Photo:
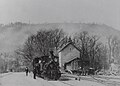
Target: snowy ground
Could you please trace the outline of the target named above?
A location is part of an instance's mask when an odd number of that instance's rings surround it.
[[[67,80],[62,79],[57,81],[47,81],[40,78],[34,79],[33,80],[33,75],[31,74],[28,75],[30,76],[25,76],[25,73],[21,72],[17,73],[18,72],[14,73],[8,73],[0,75],[0,86],[120,86],[119,81],[120,83],[120,79],[116,78],[118,79],[112,79],[107,79],[103,77],[102,78],[100,77],[94,77],[86,76],[82,76],[80,82],[79,80],[75,80],[75,78],[71,77],[73,78],[70,78]],[[106,80],[108,80],[108,81],[105,82],[109,83],[107,82],[110,80],[111,83],[111,81],[117,84],[111,84],[110,84],[102,83],[103,80],[103,82]],[[117,83],[116,82],[117,80]]]

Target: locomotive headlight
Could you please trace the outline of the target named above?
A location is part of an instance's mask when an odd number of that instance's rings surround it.
[[[57,58],[54,58],[54,61],[57,62],[58,61]]]
[[[39,63],[41,63],[41,60],[39,60]]]

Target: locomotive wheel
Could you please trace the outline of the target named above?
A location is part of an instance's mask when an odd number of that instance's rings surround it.
[[[51,77],[49,77],[53,80],[58,80],[59,79],[61,75],[58,70],[51,70]]]

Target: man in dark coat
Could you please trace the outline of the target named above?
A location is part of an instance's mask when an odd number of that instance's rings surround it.
[[[28,76],[29,69],[28,68],[28,67],[25,68],[26,76]]]
[[[33,78],[36,79],[36,74],[37,72],[35,66],[33,69]]]

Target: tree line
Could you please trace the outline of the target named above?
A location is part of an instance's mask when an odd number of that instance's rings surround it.
[[[93,67],[97,69],[108,69],[110,64],[113,60],[110,59],[113,57],[119,57],[120,53],[119,52],[120,50],[119,39],[116,37],[109,36],[107,39],[107,43],[105,44],[100,41],[100,37],[96,35],[90,35],[87,31],[79,32],[81,33],[76,33],[72,38],[65,33],[62,29],[52,29],[48,30],[41,30],[36,33],[38,34],[34,34],[28,37],[28,38],[25,42],[22,48],[17,49],[15,52],[22,60],[24,65],[31,67],[31,63],[33,59],[33,58],[38,57],[45,55],[49,55],[48,54],[50,50],[54,50],[55,54],[58,55],[58,52],[56,52],[66,44],[68,43],[70,38],[71,38],[72,42],[79,48],[80,52],[80,60],[82,60],[82,67],[89,65],[91,67]]]

